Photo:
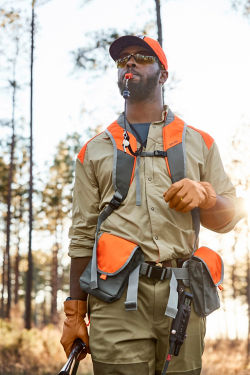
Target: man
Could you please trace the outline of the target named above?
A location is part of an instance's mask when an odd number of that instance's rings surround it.
[[[142,151],[150,153],[156,150],[165,150],[165,143],[172,140],[163,140],[163,128],[175,118],[178,126],[182,122],[172,114],[169,108],[163,105],[162,88],[168,77],[168,69],[166,56],[158,42],[148,37],[124,36],[114,41],[110,48],[110,56],[116,61],[118,69],[118,84],[121,94],[126,88],[126,73],[132,73],[133,77],[127,82],[130,95],[127,100],[126,111],[113,125],[117,131],[125,128],[123,146],[118,147],[122,159],[134,153],[136,161],[134,177],[123,202],[102,222],[101,231],[131,241],[141,247],[146,262],[154,267],[170,268],[179,266],[192,255],[195,239],[191,210],[198,207],[200,211],[200,220],[204,227],[219,232],[226,232],[232,229],[239,219],[235,209],[235,191],[223,168],[217,147],[212,138],[207,134],[191,127],[186,126],[185,144],[186,176],[179,181],[172,183],[168,164],[165,157],[142,157]],[[148,375],[161,374],[164,363],[169,347],[169,336],[172,319],[165,315],[170,289],[170,280],[150,277],[150,273],[139,278],[138,311],[125,311],[124,304],[126,293],[118,300],[109,304],[89,294],[88,304],[90,319],[90,336],[89,340],[84,318],[87,310],[86,303],[87,295],[81,289],[79,283],[80,276],[91,259],[98,217],[113,197],[114,168],[113,161],[116,154],[109,133],[103,132],[88,142],[80,152],[76,164],[76,172],[73,205],[73,221],[70,233],[71,242],[69,255],[71,256],[70,295],[64,305],[66,316],[61,342],[68,356],[74,341],[78,336],[85,341],[92,355],[94,374]],[[199,375],[201,371],[201,358],[204,347],[205,320],[192,310],[186,338],[178,357],[173,357],[168,370],[169,374]],[[137,151],[129,148],[133,136],[137,141]],[[126,170],[116,170],[115,174],[120,173],[126,176]],[[126,130],[131,135],[128,141]]]

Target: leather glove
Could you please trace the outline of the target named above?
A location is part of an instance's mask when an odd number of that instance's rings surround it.
[[[66,315],[66,318],[64,322],[63,331],[62,336],[60,341],[66,353],[68,358],[72,348],[73,342],[74,344],[75,339],[79,338],[86,344],[88,353],[89,351],[89,340],[87,328],[84,319],[87,309],[87,302],[80,300],[69,300],[64,302],[64,311]],[[80,355],[79,360],[86,358],[87,352]]]
[[[191,211],[194,207],[199,207],[203,209],[208,209],[213,207],[216,203],[216,194],[211,184],[207,182],[198,182],[185,178],[181,180],[171,185],[171,186],[163,195],[165,201],[169,203],[169,207],[179,212],[183,212],[183,213]]]

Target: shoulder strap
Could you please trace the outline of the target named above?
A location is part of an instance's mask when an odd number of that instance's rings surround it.
[[[133,179],[135,170],[136,158],[128,149],[126,153],[123,150],[123,139],[124,141],[123,133],[123,129],[116,121],[107,128],[105,132],[109,137],[113,145],[114,152],[113,161],[113,183],[114,191],[116,192],[118,191],[121,195],[123,200],[126,198],[128,191]],[[130,143],[133,149],[137,147],[137,142],[135,138],[132,134],[128,132],[130,139]],[[126,171],[126,173],[123,172]]]
[[[185,147],[185,143],[186,125],[184,121],[175,116],[171,110],[169,110],[163,130],[163,140],[164,150],[167,154],[166,161],[167,166],[171,179],[173,183],[178,181],[182,179],[186,176],[186,168]]]
[[[104,131],[112,141],[114,153],[113,156],[113,173],[112,180],[115,193],[109,203],[99,215],[96,229],[94,246],[93,251],[91,267],[91,277],[90,288],[93,289],[97,288],[97,249],[98,235],[101,225],[114,210],[119,208],[121,204],[126,198],[130,185],[133,179],[136,161],[136,157],[129,152],[124,153],[123,148],[123,130],[116,120]],[[133,148],[137,146],[137,142],[134,136],[129,132],[130,142]]]
[[[178,181],[186,177],[186,150],[185,146],[186,124],[169,110],[167,116],[165,125],[163,129],[163,137],[164,149],[167,153],[166,161],[170,176],[173,183]],[[194,230],[195,232],[195,240],[194,245],[193,252],[197,249],[198,245],[198,239],[200,228],[200,213],[199,208],[194,208],[191,212]]]

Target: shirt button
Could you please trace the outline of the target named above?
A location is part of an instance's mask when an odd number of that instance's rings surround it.
[[[151,207],[151,210],[154,211],[154,207]]]
[[[149,176],[148,181],[152,181],[152,178],[150,177]]]
[[[155,236],[155,240],[158,240],[158,236]]]

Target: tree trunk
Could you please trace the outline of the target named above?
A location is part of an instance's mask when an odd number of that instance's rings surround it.
[[[162,46],[163,39],[162,38],[162,24],[161,20],[160,5],[160,0],[155,0],[156,8],[157,27],[158,39],[159,44]]]
[[[5,310],[4,295],[6,284],[6,254],[4,249],[3,254],[2,272],[2,284],[1,301],[1,317],[4,318],[5,318]]]
[[[162,46],[163,42],[162,34],[162,30],[161,13],[160,4],[160,0],[155,0],[156,8],[156,13],[157,25],[157,29],[158,41],[161,46]],[[163,85],[162,87],[162,91],[163,105],[164,103],[164,96],[165,90]]]
[[[17,246],[15,260],[15,282],[14,297],[14,301],[15,305],[17,305],[19,301],[19,268],[20,257],[19,252],[19,243]]]
[[[31,313],[32,291],[32,280],[33,270],[32,247],[32,238],[33,216],[33,208],[32,204],[33,186],[33,70],[34,48],[34,24],[35,14],[34,12],[35,0],[32,0],[32,10],[31,33],[31,54],[30,77],[30,171],[29,194],[29,233],[28,256],[28,263],[27,280],[26,289],[25,312],[25,328],[30,330],[31,326]]]
[[[57,311],[57,302],[58,282],[58,253],[59,247],[58,242],[57,240],[53,247],[52,260],[51,280],[51,319],[52,323],[56,324],[58,320]]]
[[[10,149],[10,162],[8,180],[7,206],[6,231],[6,251],[7,273],[7,298],[6,317],[10,319],[11,299],[11,270],[10,247],[11,223],[11,210],[12,192],[12,188],[14,169],[14,161],[15,139],[15,120],[16,98],[16,66],[17,58],[19,50],[18,46],[19,42],[16,38],[16,52],[15,56],[13,60],[13,78],[11,84],[13,90],[12,93],[12,119],[11,121],[12,133]]]
[[[21,234],[21,229],[20,231],[22,220],[23,222],[23,213],[24,209],[23,204],[23,197],[22,190],[20,190],[19,194],[19,210],[17,220],[17,226],[16,231],[17,243],[15,261],[15,280],[14,297],[14,301],[15,305],[17,305],[19,301],[19,271],[20,255],[19,248],[20,250]],[[20,167],[19,178],[21,179],[23,174],[22,170],[23,166],[21,163]]]

